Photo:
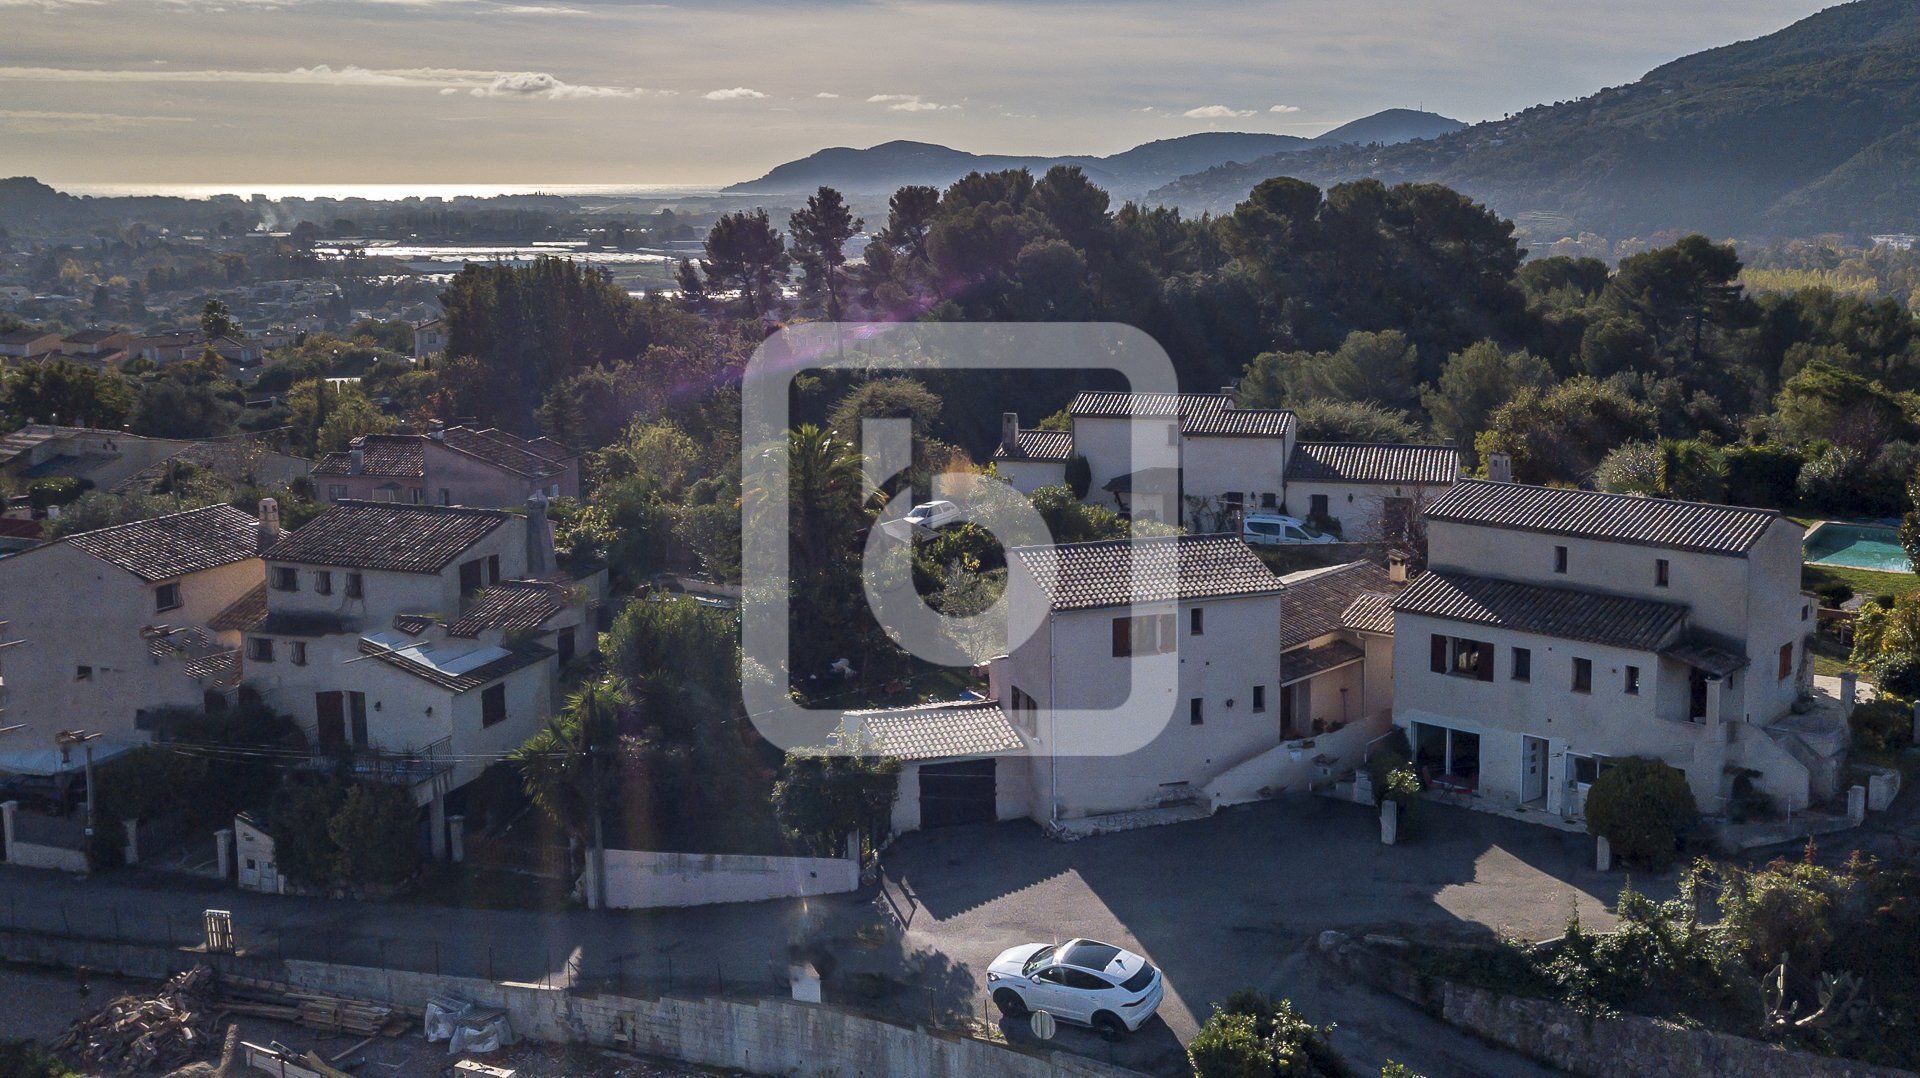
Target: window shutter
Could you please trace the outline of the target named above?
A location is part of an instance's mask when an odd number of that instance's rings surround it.
[[[1437,673],[1447,673],[1447,641],[1445,637],[1434,633],[1430,638],[1430,653],[1431,671]]]
[[[1177,645],[1177,618],[1175,614],[1170,613],[1158,615],[1158,636],[1154,653],[1163,653],[1173,651]]]
[[[1131,655],[1131,642],[1130,619],[1122,617],[1113,619],[1112,624],[1112,656],[1117,657],[1125,657]]]
[[[1482,644],[1477,647],[1477,681],[1490,682],[1494,680],[1495,650],[1492,644]]]

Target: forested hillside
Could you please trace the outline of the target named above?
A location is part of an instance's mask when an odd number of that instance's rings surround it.
[[[1222,210],[1238,202],[1257,181],[1283,173],[1322,183],[1359,177],[1446,183],[1510,216],[1532,212],[1566,216],[1577,229],[1618,237],[1688,229],[1726,237],[1913,230],[1920,225],[1912,178],[1920,164],[1920,7],[1912,0],[1859,0],[1813,16],[1769,36],[1697,54],[1655,69],[1638,82],[1568,102],[1545,105],[1429,141],[1384,148],[1326,148],[1213,169],[1159,188],[1151,197],[1187,208]]]

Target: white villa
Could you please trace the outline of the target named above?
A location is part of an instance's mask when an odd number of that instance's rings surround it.
[[[1244,512],[1262,510],[1323,519],[1348,540],[1403,540],[1413,534],[1421,507],[1450,488],[1459,476],[1459,453],[1451,446],[1297,442],[1292,411],[1238,407],[1230,393],[1133,394],[1118,392],[1084,392],[1069,405],[1069,431],[1021,430],[1017,413],[1003,414],[1001,440],[992,461],[997,471],[1022,493],[1065,481],[1067,464],[1076,457],[1086,460],[1091,478],[1086,497],[1132,516],[1175,523],[1194,533],[1235,529]],[[1169,476],[1143,476],[1129,468],[1130,439],[1136,423],[1163,424],[1167,445],[1178,446],[1179,469]]]
[[[1057,834],[1082,834],[1192,816],[1331,778],[1358,762],[1366,744],[1388,729],[1392,703],[1392,598],[1407,585],[1403,559],[1388,569],[1363,561],[1276,578],[1236,535],[1200,535],[1143,540],[1137,592],[1132,544],[1122,541],[1015,549],[1010,558],[1008,593],[1016,624],[1032,617],[1039,631],[990,664],[991,698],[858,713],[849,720],[880,752],[903,761],[895,829],[1028,816]],[[1138,670],[1140,707],[1119,711]]]
[[[1427,508],[1429,569],[1394,602],[1396,724],[1408,732],[1418,768],[1430,784],[1469,795],[1476,807],[1578,819],[1588,789],[1611,757],[1656,757],[1685,772],[1703,812],[1720,810],[1743,777],[1784,807],[1802,809],[1837,792],[1848,738],[1843,721],[1795,709],[1812,684],[1806,639],[1814,629],[1813,600],[1800,592],[1802,528],[1776,511],[1469,480]]]

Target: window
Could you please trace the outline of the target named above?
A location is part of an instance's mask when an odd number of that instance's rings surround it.
[[[348,495],[347,487],[342,484],[328,484],[328,501],[337,501],[344,500]]]
[[[303,666],[307,664],[307,644],[303,641],[292,641],[290,645],[290,659],[293,664]]]
[[[1202,698],[1192,698],[1189,702],[1189,719],[1190,725],[1201,725],[1204,721],[1204,706]]]
[[[439,504],[442,506],[450,506],[452,501],[449,488],[440,488],[439,493]]]
[[[1531,662],[1531,652],[1530,648],[1514,647],[1512,651],[1512,661],[1511,680],[1519,682],[1530,682]]]
[[[1175,615],[1169,614],[1116,618],[1112,620],[1112,656],[1123,657],[1132,655],[1160,654],[1173,651],[1175,647]]]
[[[1784,680],[1792,676],[1793,670],[1793,644],[1789,642],[1781,647],[1779,652],[1778,673],[1778,678]]]
[[[1453,638],[1436,634],[1431,637],[1430,668],[1433,672],[1483,681],[1493,681],[1494,649],[1489,643],[1463,638]]]
[[[490,555],[487,559],[487,580],[488,584],[498,583],[501,577],[500,570],[500,559],[498,555]]]
[[[332,595],[332,575],[330,571],[317,569],[314,573],[314,591],[320,595]]]
[[[1310,495],[1309,510],[1309,517],[1327,518],[1330,514],[1328,496],[1323,494]]]
[[[1608,758],[1601,756],[1583,756],[1570,754],[1569,758],[1572,762],[1572,768],[1575,784],[1582,786],[1590,786],[1596,782],[1599,774],[1608,768]]]
[[[1556,545],[1554,549],[1554,573],[1563,574],[1568,571],[1568,550],[1566,546]]]
[[[180,586],[177,582],[170,582],[158,586],[155,591],[155,603],[156,611],[165,611],[177,608],[182,605]]]
[[[89,665],[80,665],[76,667],[75,681],[91,681],[93,674],[93,668]]]
[[[1190,635],[1204,635],[1204,610],[1199,607],[1195,607],[1190,610]]]
[[[478,590],[483,584],[483,562],[477,559],[460,564],[459,570],[459,587],[462,595],[467,596]]]
[[[413,504],[424,504],[426,500],[426,493],[424,488],[415,487],[410,489],[411,500]]]
[[[1256,684],[1252,689],[1252,712],[1265,712],[1265,686]]]
[[[1572,663],[1572,691],[1579,693],[1590,693],[1592,686],[1592,665],[1591,660],[1583,658],[1573,658]]]
[[[575,627],[569,626],[557,631],[555,640],[557,665],[563,669],[572,662],[576,654]]]
[[[506,717],[506,687],[504,682],[489,687],[483,691],[481,700],[482,706],[482,727],[489,727],[504,721]]]
[[[1625,693],[1631,695],[1639,695],[1640,687],[1640,670],[1637,666],[1629,665],[1625,667],[1624,688]]]
[[[274,642],[269,638],[249,637],[247,658],[253,661],[264,662],[274,662]]]
[[[298,592],[298,581],[297,570],[290,566],[274,566],[271,571],[272,587],[276,590],[286,592]]]
[[[362,574],[357,572],[349,572],[346,579],[345,593],[346,597],[355,599],[362,598],[364,593]]]
[[[1423,723],[1413,723],[1414,763],[1419,774],[1437,786],[1458,791],[1472,791],[1477,787],[1480,739],[1479,734]]]
[[[1664,588],[1670,586],[1670,571],[1671,567],[1669,559],[1656,559],[1656,586]]]

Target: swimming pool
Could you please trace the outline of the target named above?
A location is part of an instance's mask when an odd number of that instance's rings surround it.
[[[1804,539],[1804,560],[1809,563],[1891,572],[1912,572],[1912,566],[1894,528],[1870,525],[1846,524],[1830,521],[1817,524]]]

